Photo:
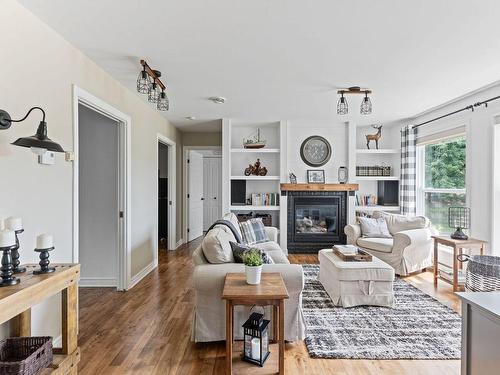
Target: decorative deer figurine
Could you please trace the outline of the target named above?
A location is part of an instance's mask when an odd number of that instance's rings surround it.
[[[382,125],[378,126],[374,125],[371,126],[375,129],[377,129],[377,133],[375,134],[369,134],[365,135],[367,142],[367,148],[370,149],[370,141],[373,140],[375,141],[376,145],[376,149],[378,149],[378,142],[381,137],[381,133]]]

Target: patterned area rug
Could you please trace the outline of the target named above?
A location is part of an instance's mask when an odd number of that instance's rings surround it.
[[[461,343],[461,318],[457,313],[403,280],[397,278],[394,284],[396,302],[395,308],[375,307],[364,306],[345,309],[334,305],[318,279],[319,265],[303,265],[305,277],[305,288],[303,294],[303,309],[307,327],[306,346],[312,358],[376,359],[459,359]]]

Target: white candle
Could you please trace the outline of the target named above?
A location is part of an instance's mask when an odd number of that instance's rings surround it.
[[[3,230],[1,231],[0,232],[0,247],[8,247],[12,246],[16,244],[16,241],[15,232],[11,230]]]
[[[5,220],[5,228],[9,230],[16,231],[23,229],[22,223],[22,219],[18,217],[10,217],[6,219]]]
[[[53,236],[49,234],[41,234],[37,236],[37,238],[36,245],[37,249],[44,249],[54,247]]]
[[[260,339],[258,338],[253,338],[251,341],[251,346],[252,358],[256,360],[260,361]]]

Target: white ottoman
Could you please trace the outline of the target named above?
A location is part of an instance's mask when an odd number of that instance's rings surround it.
[[[391,266],[374,256],[371,262],[346,262],[335,255],[331,249],[324,249],[319,251],[319,258],[320,266],[319,279],[335,305],[339,306],[348,307],[363,305],[370,305],[392,307],[394,303],[393,283],[395,275],[394,270]]]

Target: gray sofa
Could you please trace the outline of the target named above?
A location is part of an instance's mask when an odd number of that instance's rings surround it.
[[[194,252],[192,257],[194,264],[193,282],[195,293],[195,309],[192,324],[192,340],[196,342],[205,342],[225,340],[225,303],[221,298],[226,273],[245,272],[244,264],[239,263],[227,262],[217,264],[209,263],[203,249],[203,244],[210,246],[211,242],[205,240]],[[266,232],[270,241],[254,246],[266,251],[276,264],[263,264],[263,272],[277,272],[281,273],[290,296],[285,302],[285,340],[290,341],[303,340],[305,327],[302,311],[302,292],[304,285],[303,269],[301,265],[290,264],[286,256],[277,243],[278,232],[276,228],[266,227]],[[235,338],[242,339],[242,326],[249,315],[249,307],[236,306],[234,312],[234,326]],[[232,214],[223,217],[232,221],[239,231],[236,217]],[[265,318],[270,319],[271,309],[266,307]],[[230,237],[236,242],[229,230]]]
[[[408,216],[388,213],[379,211],[374,211],[373,218],[385,217],[391,238],[368,238],[362,236],[361,229],[359,224],[350,224],[346,226],[344,230],[347,237],[347,243],[358,247],[368,252],[387,263],[394,268],[396,274],[402,276],[406,276],[411,273],[422,270],[432,265],[432,248],[433,244],[431,235],[435,234],[428,219],[422,216]]]

